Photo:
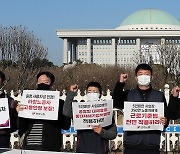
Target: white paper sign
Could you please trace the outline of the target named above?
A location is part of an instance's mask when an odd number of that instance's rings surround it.
[[[92,126],[96,125],[100,125],[103,127],[107,126],[112,124],[113,106],[112,100],[108,100],[110,101],[105,101],[87,102],[73,102],[72,104],[73,112],[73,116],[74,126],[76,130],[87,129],[92,129]]]
[[[10,123],[9,110],[8,99],[6,98],[0,98],[0,129],[9,128],[10,128]]]
[[[163,125],[161,124],[160,117],[163,117],[164,115],[164,103],[160,102],[124,102],[124,111],[123,130],[126,131],[135,131],[154,130],[163,130]]]
[[[19,111],[19,115],[17,116],[21,117],[33,119],[41,119],[52,120],[56,120],[58,119],[59,101],[59,95],[60,95],[59,91],[39,90],[24,90],[23,93],[22,98],[22,102],[20,103],[24,104],[24,109],[23,111]]]

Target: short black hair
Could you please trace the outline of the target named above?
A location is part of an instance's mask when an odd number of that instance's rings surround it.
[[[101,96],[102,94],[102,88],[100,84],[101,83],[95,82],[89,82],[87,86],[87,90],[89,87],[97,87],[99,90]]]
[[[0,73],[0,77],[2,82],[4,82],[6,79],[5,75],[1,70]]]
[[[46,75],[49,79],[50,77],[51,82],[51,86],[53,84],[55,80],[55,76],[51,73],[47,71],[42,72],[38,73],[38,74],[36,78],[38,81],[38,78],[42,75]]]
[[[151,72],[151,76],[153,74],[153,70],[152,70],[151,66],[145,63],[141,63],[143,64],[139,64],[136,68],[135,71],[135,75],[137,75],[137,73],[140,69],[145,70],[149,70]]]

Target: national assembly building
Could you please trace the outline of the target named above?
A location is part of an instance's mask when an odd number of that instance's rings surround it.
[[[167,43],[174,44],[180,44],[180,22],[167,12],[161,10],[153,9],[145,9],[133,13],[123,20],[117,28],[113,29],[98,29],[76,30],[65,30],[61,29],[56,31],[57,32],[57,36],[63,40],[64,51],[63,52],[63,63],[68,64],[73,62],[79,60],[86,63],[95,63],[101,65],[118,65],[124,67],[132,67],[135,63],[136,55],[140,52],[145,52],[150,51],[155,53],[157,49],[157,46]]]

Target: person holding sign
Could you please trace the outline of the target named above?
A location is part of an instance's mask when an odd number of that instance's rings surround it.
[[[64,116],[62,112],[64,101],[60,100],[56,103],[59,103],[58,117],[57,120],[31,119],[29,118],[19,117],[18,124],[19,131],[18,132],[22,142],[22,148],[25,149],[30,150],[51,151],[61,151],[62,142],[62,138],[61,129],[63,129],[67,130],[70,128],[71,120],[70,118]],[[55,78],[53,74],[49,72],[40,72],[37,76],[37,90],[42,90],[45,92],[44,90],[51,92],[50,90],[55,80]],[[25,110],[23,105],[21,104],[22,105],[18,105],[19,111]]]
[[[124,73],[120,75],[119,80],[116,85],[114,89],[112,97],[114,102],[114,107],[120,109],[124,109],[124,101],[135,102],[144,102],[144,104],[150,102],[164,103],[165,115],[166,116],[167,105],[165,97],[163,93],[159,91],[152,88],[151,85],[152,75],[153,71],[151,67],[147,64],[141,64],[136,67],[135,72],[135,79],[137,82],[137,87],[131,90],[126,90],[124,91],[123,89],[128,78],[128,74]],[[136,130],[138,131],[125,131],[124,134],[124,144],[123,144],[125,149],[124,152],[126,154],[130,154],[134,153],[139,154],[160,154],[159,150],[160,140],[161,131],[160,130],[156,130],[142,131]],[[160,118],[162,125],[167,125],[167,118],[163,117]]]
[[[5,85],[5,81],[7,84],[5,75],[1,70],[0,72],[0,122],[2,119],[3,118],[7,117],[1,114],[3,114],[3,111],[9,118],[5,119],[5,121],[9,121],[5,123],[7,124],[1,123],[0,124],[0,148],[9,148],[10,144],[10,133],[11,133],[17,130],[17,114],[16,109],[17,103],[13,98],[6,94],[5,93],[3,90],[3,88],[6,84]],[[6,103],[7,101],[7,105]],[[8,119],[10,118],[10,120]]]
[[[179,96],[180,91],[180,87],[177,86],[173,88],[172,91],[172,96],[171,94],[168,106],[168,114],[169,118],[174,120],[180,118],[180,98],[178,98]]]
[[[111,124],[105,127],[98,125],[93,126],[92,129],[87,129],[77,130],[77,137],[78,137],[77,141],[77,145],[76,152],[83,153],[94,153],[105,154],[109,152],[109,148],[108,141],[113,139],[116,138],[117,134],[117,128],[115,124],[114,117]],[[72,102],[73,102],[74,97],[76,94],[78,89],[78,85],[76,83],[75,85],[71,85],[70,90],[67,95],[63,109],[63,114],[68,117],[73,118]],[[94,101],[99,101],[101,97],[102,93],[102,89],[100,84],[97,82],[90,82],[87,86],[87,101],[93,102]]]

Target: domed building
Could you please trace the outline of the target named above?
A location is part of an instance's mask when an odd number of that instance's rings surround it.
[[[63,63],[66,64],[78,60],[89,63],[96,63],[102,65],[119,65],[123,67],[132,67],[137,59],[137,53],[150,51],[155,54],[158,46],[166,43],[175,44],[180,44],[180,23],[172,16],[168,13],[164,11],[155,9],[144,9],[131,14],[115,29],[109,29],[87,30],[57,30],[57,36],[63,40],[64,44],[64,50]]]

